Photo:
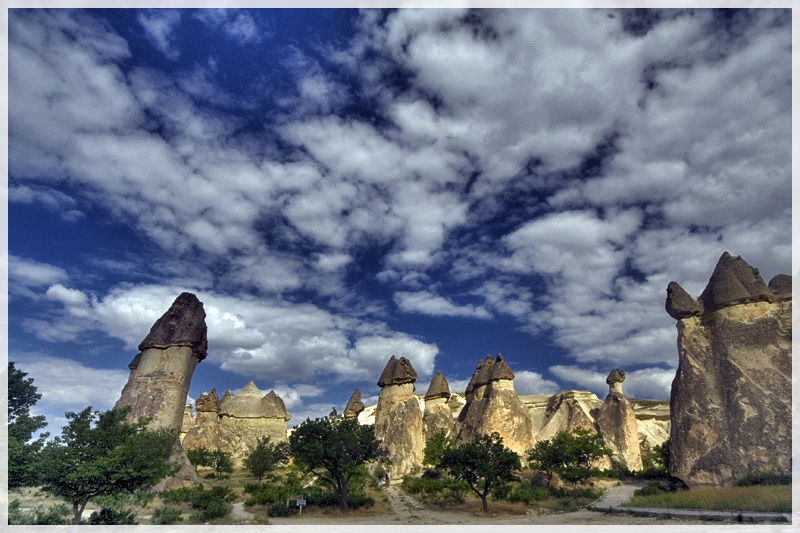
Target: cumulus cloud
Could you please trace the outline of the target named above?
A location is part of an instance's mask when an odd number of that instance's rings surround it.
[[[676,369],[664,369],[655,367],[626,372],[626,379],[623,385],[623,393],[630,398],[657,399],[669,399],[671,384],[675,376]],[[605,382],[608,372],[603,373],[572,365],[556,365],[549,368],[552,373],[564,381],[589,390],[602,399],[608,394],[608,386]]]
[[[164,54],[168,58],[172,60],[177,60],[180,55],[180,51],[175,44],[173,34],[176,25],[180,22],[181,14],[180,10],[160,9],[143,12],[138,15],[138,20],[154,47]]]
[[[221,29],[224,33],[242,43],[257,43],[270,34],[271,30],[263,24],[258,24],[248,11],[236,9],[208,8],[197,10],[194,15],[199,20],[210,27]]]
[[[67,272],[62,268],[56,266],[17,256],[13,254],[9,254],[8,259],[8,274],[9,292],[34,298],[39,296],[29,289],[33,288],[47,287],[68,280]]]
[[[540,373],[523,370],[515,372],[514,386],[517,393],[521,395],[550,395],[557,392],[561,389],[558,384],[551,380],[544,379]]]
[[[493,316],[483,307],[470,304],[464,305],[457,305],[448,299],[434,294],[428,291],[410,292],[406,292],[401,291],[395,293],[394,299],[400,309],[405,312],[412,313],[418,313],[436,316],[455,316],[485,319],[489,319]]]

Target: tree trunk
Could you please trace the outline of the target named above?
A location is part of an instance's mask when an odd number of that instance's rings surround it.
[[[349,510],[348,509],[347,497],[348,495],[348,489],[346,481],[341,477],[337,477],[337,493],[339,501],[340,508],[345,511]]]
[[[88,499],[81,504],[77,502],[73,502],[73,512],[74,516],[73,521],[73,525],[80,525],[80,521],[84,510],[88,502]]]
[[[487,493],[481,493],[480,496],[482,503],[483,511],[487,513],[489,512],[488,504],[487,499]]]

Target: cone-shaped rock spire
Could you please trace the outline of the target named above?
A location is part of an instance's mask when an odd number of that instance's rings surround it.
[[[348,401],[343,413],[346,418],[354,418],[358,416],[365,408],[365,407],[361,399],[361,391],[357,388],[353,393]]]
[[[428,400],[436,398],[450,398],[450,392],[449,385],[446,379],[442,374],[440,369],[433,378],[429,387],[425,395],[425,399]]]
[[[408,383],[414,383],[417,378],[417,374],[408,359],[404,357],[396,358],[393,354],[379,378],[378,387],[384,387],[390,385],[394,385]]]
[[[157,348],[164,349],[171,346],[188,346],[192,348],[192,354],[200,360],[206,359],[207,351],[207,329],[203,305],[194,294],[183,292],[174,302],[168,311],[154,323],[149,333],[137,348],[141,351],[150,348]]]

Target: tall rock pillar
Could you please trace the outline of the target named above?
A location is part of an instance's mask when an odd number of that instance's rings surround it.
[[[637,423],[633,406],[623,394],[621,385],[625,378],[625,372],[619,369],[613,369],[607,377],[606,382],[609,386],[609,392],[599,410],[596,419],[597,429],[603,436],[607,444],[615,454],[617,459],[631,471],[637,471],[642,469],[642,462]]]
[[[758,470],[789,471],[791,453],[792,399],[791,323],[791,277],[779,274],[767,285],[756,271],[740,257],[732,257],[726,251],[721,257],[704,291],[697,300],[692,299],[680,285],[673,281],[667,288],[666,311],[677,320],[679,362],[670,397],[670,474],[684,481],[689,487],[729,485],[750,472]]]
[[[456,425],[450,408],[448,402],[450,395],[449,385],[446,379],[442,374],[441,371],[437,371],[424,397],[425,401],[423,420],[426,441],[440,431],[444,431],[447,438],[454,438]]]
[[[138,347],[140,351],[129,365],[130,375],[114,408],[131,406],[130,419],[135,419],[142,416],[150,417],[152,427],[168,427],[180,432],[190,383],[196,365],[207,356],[207,330],[203,305],[194,294],[185,292],[178,297],[167,312],[155,322],[147,336]],[[180,471],[173,477],[161,482],[159,488],[170,488],[199,482],[179,441],[172,460],[182,465]]]
[[[375,434],[387,451],[391,462],[390,471],[393,476],[402,476],[413,472],[422,465],[424,446],[424,431],[422,415],[418,400],[414,395],[414,385],[417,375],[408,359],[391,357],[379,379],[378,384],[381,389],[375,413]]]

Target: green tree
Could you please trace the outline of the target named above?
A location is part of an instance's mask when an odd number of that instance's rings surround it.
[[[268,474],[278,466],[284,464],[288,461],[290,454],[288,442],[284,442],[272,443],[270,437],[266,436],[259,439],[257,445],[250,453],[244,462],[244,466],[256,479],[260,481],[264,475]]]
[[[483,511],[489,512],[487,499],[492,487],[516,479],[515,472],[521,469],[520,458],[516,453],[504,446],[501,436],[496,432],[489,435],[479,435],[471,442],[464,443],[455,448],[445,449],[438,465],[442,469],[447,470],[452,477],[465,481],[473,492],[481,498]]]
[[[212,466],[214,470],[215,476],[219,478],[224,477],[228,477],[234,472],[234,466],[231,454],[218,449],[212,451]]]
[[[195,468],[195,471],[198,466],[202,466],[209,467],[213,466],[213,451],[203,446],[198,447],[186,450],[186,454],[189,461]]]
[[[45,417],[41,415],[37,416],[30,416],[30,410],[41,397],[33,383],[33,378],[26,378],[27,374],[16,367],[14,362],[8,362],[8,476],[9,488],[36,485],[39,481],[39,469],[36,463],[39,454],[49,433],[41,434],[37,439],[32,440],[34,433],[46,426]]]
[[[359,467],[367,461],[378,458],[383,455],[375,435],[373,426],[359,424],[355,418],[348,419],[336,413],[335,408],[326,418],[307,419],[296,428],[289,438],[290,450],[296,465],[306,471],[315,475],[334,490],[342,510],[348,510],[349,482],[363,471]]]
[[[545,473],[548,487],[552,479],[554,472],[567,481],[573,483],[587,479],[592,475],[592,469],[591,464],[596,460],[612,453],[605,444],[601,435],[578,427],[571,433],[564,431],[559,432],[551,439],[537,442],[534,447],[528,453],[528,459],[532,467]]]
[[[165,428],[151,430],[147,428],[148,419],[142,417],[134,423],[126,422],[129,407],[103,412],[92,412],[91,406],[78,413],[66,412],[67,423],[62,429],[62,435],[47,444],[41,454],[42,488],[47,492],[63,498],[73,505],[73,524],[80,524],[81,517],[87,503],[97,496],[130,493],[151,487],[178,470],[178,465],[168,462],[178,436],[176,432]]]
[[[445,450],[455,447],[455,439],[447,437],[445,430],[440,430],[427,440],[424,449],[423,462],[428,465],[435,466],[439,463]]]

